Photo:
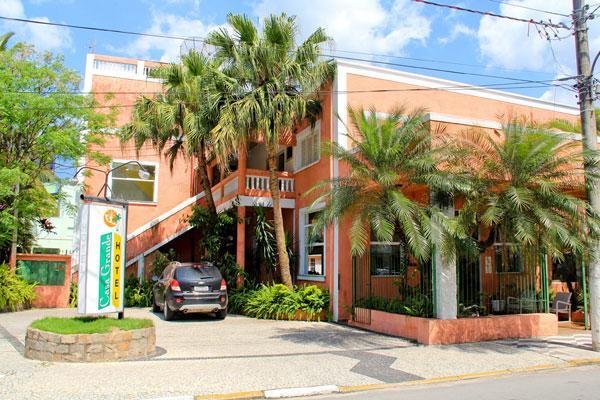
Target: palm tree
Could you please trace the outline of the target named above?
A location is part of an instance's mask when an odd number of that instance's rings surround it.
[[[178,155],[195,156],[198,161],[198,170],[208,210],[216,218],[216,209],[209,180],[207,155],[211,147],[211,132],[218,119],[218,108],[208,103],[208,92],[215,88],[215,80],[218,75],[214,61],[193,50],[182,58],[182,64],[171,64],[156,71],[155,76],[163,79],[165,92],[153,98],[143,97],[136,102],[131,121],[122,128],[122,141],[133,139],[138,151],[145,143],[150,142],[169,157],[171,169]]]
[[[215,140],[221,155],[239,147],[250,139],[263,138],[267,149],[270,191],[272,196],[277,254],[282,283],[291,288],[292,284],[288,255],[286,251],[284,227],[280,201],[276,156],[280,139],[285,134],[289,134],[300,121],[305,118],[318,100],[317,91],[332,75],[333,64],[320,59],[321,47],[330,40],[321,27],[314,31],[304,42],[297,44],[298,27],[295,18],[282,14],[266,17],[261,33],[248,17],[241,15],[229,15],[227,19],[232,29],[224,29],[211,33],[206,40],[208,44],[214,46],[216,60],[223,65],[223,73],[232,79],[229,84],[218,124],[214,130]]]
[[[381,120],[374,110],[355,109],[349,108],[348,114],[353,134],[348,135],[352,145],[349,150],[336,143],[327,144],[323,150],[350,167],[349,175],[328,180],[315,185],[310,191],[322,192],[313,203],[326,202],[313,231],[318,232],[325,226],[346,216],[352,220],[349,235],[353,255],[363,255],[368,248],[371,235],[379,242],[393,242],[395,235],[399,233],[406,243],[412,256],[422,261],[429,259],[432,250],[431,243],[434,235],[444,241],[448,258],[453,256],[452,241],[453,231],[451,221],[438,209],[429,203],[429,192],[450,193],[454,190],[454,183],[438,166],[444,159],[444,147],[433,147],[433,140],[440,130],[432,134],[428,124],[424,121],[422,109],[409,112],[401,108]]]
[[[14,32],[8,32],[0,36],[0,52],[6,51],[8,48],[8,42],[13,35],[14,37]]]
[[[464,204],[459,213],[459,222],[474,234],[481,228],[491,233],[478,244],[481,252],[495,242],[512,243],[512,251],[541,250],[556,258],[562,258],[565,251],[581,254],[585,252],[587,236],[598,232],[598,216],[583,198],[584,178],[584,154],[579,143],[562,134],[554,133],[538,127],[512,123],[505,125],[498,140],[482,131],[465,131],[454,139],[457,158],[454,172],[470,180],[469,190],[463,192]]]

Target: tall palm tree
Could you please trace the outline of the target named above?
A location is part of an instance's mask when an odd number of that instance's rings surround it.
[[[13,35],[14,37],[14,32],[8,32],[0,36],[0,52],[2,51],[6,51],[8,48],[8,42]]]
[[[464,204],[459,213],[459,222],[475,234],[480,227],[491,233],[478,244],[481,252],[494,242],[513,243],[513,250],[523,251],[540,249],[555,258],[562,258],[564,251],[583,254],[586,247],[586,241],[590,234],[597,235],[600,221],[588,203],[583,199],[584,177],[584,154],[579,143],[561,134],[550,132],[538,127],[510,123],[505,126],[498,140],[485,132],[473,130],[461,133],[454,139],[458,157],[453,165],[456,173],[470,180],[469,190],[463,192]]]
[[[219,121],[214,130],[215,140],[221,154],[227,153],[228,149],[236,149],[250,139],[262,138],[265,142],[267,150],[270,189],[273,205],[275,235],[282,283],[291,288],[292,281],[286,247],[277,171],[277,152],[280,139],[285,134],[289,134],[300,121],[305,118],[318,98],[316,91],[332,76],[333,63],[321,60],[321,47],[330,40],[321,27],[310,34],[304,42],[297,44],[298,28],[295,17],[280,14],[267,17],[260,32],[251,20],[243,15],[229,15],[227,19],[231,29],[222,29],[209,34],[207,43],[215,47],[215,57],[223,67],[223,73],[232,79],[229,83]]]
[[[346,216],[352,220],[349,235],[353,255],[363,255],[368,248],[371,235],[379,242],[393,242],[398,232],[404,239],[411,255],[422,261],[428,259],[431,253],[431,244],[434,236],[444,241],[445,256],[453,257],[453,235],[458,234],[452,226],[452,221],[433,205],[429,205],[429,192],[450,193],[455,189],[453,181],[438,166],[444,159],[444,148],[433,146],[434,137],[442,131],[431,132],[428,123],[424,122],[422,109],[409,112],[401,108],[384,118],[378,118],[376,111],[349,108],[348,113],[352,133],[348,136],[352,145],[349,150],[336,143],[328,144],[323,150],[350,167],[349,175],[328,180],[315,185],[310,192],[321,192],[314,203],[325,202],[325,207],[315,225],[314,231],[318,232],[325,226]],[[416,198],[416,192],[426,195]]]
[[[138,100],[134,109],[132,120],[122,128],[122,141],[133,139],[137,149],[149,142],[169,157],[171,169],[178,155],[195,156],[198,161],[198,170],[207,205],[211,215],[216,216],[216,209],[209,181],[207,156],[211,148],[211,132],[218,119],[218,108],[208,103],[209,92],[215,89],[215,80],[218,75],[214,61],[193,50],[182,58],[181,64],[171,64],[156,71],[155,76],[163,79],[164,92],[153,98],[143,97]]]

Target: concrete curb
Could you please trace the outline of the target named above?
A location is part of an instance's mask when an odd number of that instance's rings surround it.
[[[566,361],[562,364],[545,364],[515,369],[509,369],[475,373],[408,381],[399,383],[390,383],[372,384],[348,386],[327,385],[314,387],[290,388],[256,391],[203,395],[193,396],[194,400],[232,400],[285,398],[320,395],[335,393],[347,393],[386,389],[408,386],[414,386],[448,382],[453,382],[515,374],[548,370],[571,368],[589,365],[600,364],[600,358],[589,358],[587,359],[575,359],[570,361]]]

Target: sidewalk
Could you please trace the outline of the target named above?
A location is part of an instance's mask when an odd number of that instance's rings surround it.
[[[158,354],[148,360],[97,364],[44,363],[25,359],[21,355],[26,327],[35,319],[51,315],[74,315],[74,310],[31,310],[19,313],[0,314],[0,399],[34,399],[57,398],[82,399],[150,399],[164,397],[255,391],[284,388],[330,385],[353,388],[463,376],[473,376],[501,371],[516,371],[574,365],[573,361],[599,358],[600,354],[591,351],[591,336],[587,333],[531,340],[511,340],[448,346],[420,346],[405,340],[376,334],[334,324],[259,320],[229,315],[225,321],[216,321],[208,317],[190,318],[168,323],[146,309],[127,309],[126,315],[153,319],[156,325]]]

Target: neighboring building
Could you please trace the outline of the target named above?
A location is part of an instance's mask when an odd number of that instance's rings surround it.
[[[298,283],[313,283],[329,289],[332,296],[332,313],[335,320],[349,318],[353,287],[353,265],[347,233],[349,229],[346,220],[327,228],[317,240],[309,245],[306,238],[317,209],[308,209],[314,198],[302,195],[317,182],[334,177],[348,175],[348,167],[320,154],[320,144],[326,141],[334,141],[345,147],[350,145],[346,136],[347,106],[375,107],[379,113],[389,112],[400,104],[412,108],[423,107],[433,129],[443,125],[448,135],[474,126],[492,133],[501,128],[499,117],[524,116],[539,122],[559,118],[576,123],[579,109],[534,98],[482,88],[466,89],[461,83],[363,64],[338,62],[336,77],[322,96],[323,114],[314,127],[303,126],[280,143],[279,174],[283,213],[286,228],[294,237]],[[203,194],[194,173],[194,161],[178,158],[171,171],[168,162],[149,145],[136,152],[132,144],[121,145],[116,137],[108,136],[104,147],[97,148],[113,158],[113,166],[131,160],[139,160],[150,173],[149,179],[140,179],[135,165],[108,178],[113,197],[129,201],[127,248],[128,273],[147,274],[154,252],[159,249],[176,248],[180,259],[197,260],[199,255],[195,245],[198,233],[193,231],[184,220],[193,205],[202,201]],[[213,183],[213,194],[219,211],[231,207],[235,200],[239,201],[238,214],[250,218],[256,205],[270,206],[265,146],[261,143],[250,143],[247,152],[242,154],[229,175],[221,179],[213,161],[210,177]],[[112,99],[106,102],[101,94],[96,95],[103,104],[133,105],[138,92],[158,92],[161,87],[160,82],[147,77],[148,68],[157,67],[157,63],[91,54],[87,57],[85,89],[94,92],[116,92]],[[250,256],[253,244],[251,225],[239,225],[237,232],[237,258],[240,265],[249,269],[254,261]],[[369,271],[372,286],[390,286],[398,272],[388,265],[382,264]],[[480,287],[497,274],[507,272],[490,266],[496,261],[493,247],[486,254],[477,273]],[[94,195],[102,185],[104,177],[94,173],[86,182],[89,193]],[[117,121],[120,125],[128,121],[132,107],[122,107]],[[384,260],[385,255],[379,251],[381,244],[372,243],[371,252]],[[413,90],[423,88],[444,88],[437,90]],[[377,89],[391,90],[384,92],[373,92]]]
[[[73,243],[77,214],[77,205],[79,201],[78,197],[81,192],[79,186],[73,183],[60,184],[58,183],[45,184],[47,191],[58,198],[58,206],[55,214],[47,218],[53,227],[52,231],[48,232],[43,230],[38,227],[35,236],[35,241],[30,252],[34,253],[53,254],[71,255],[73,251]]]

